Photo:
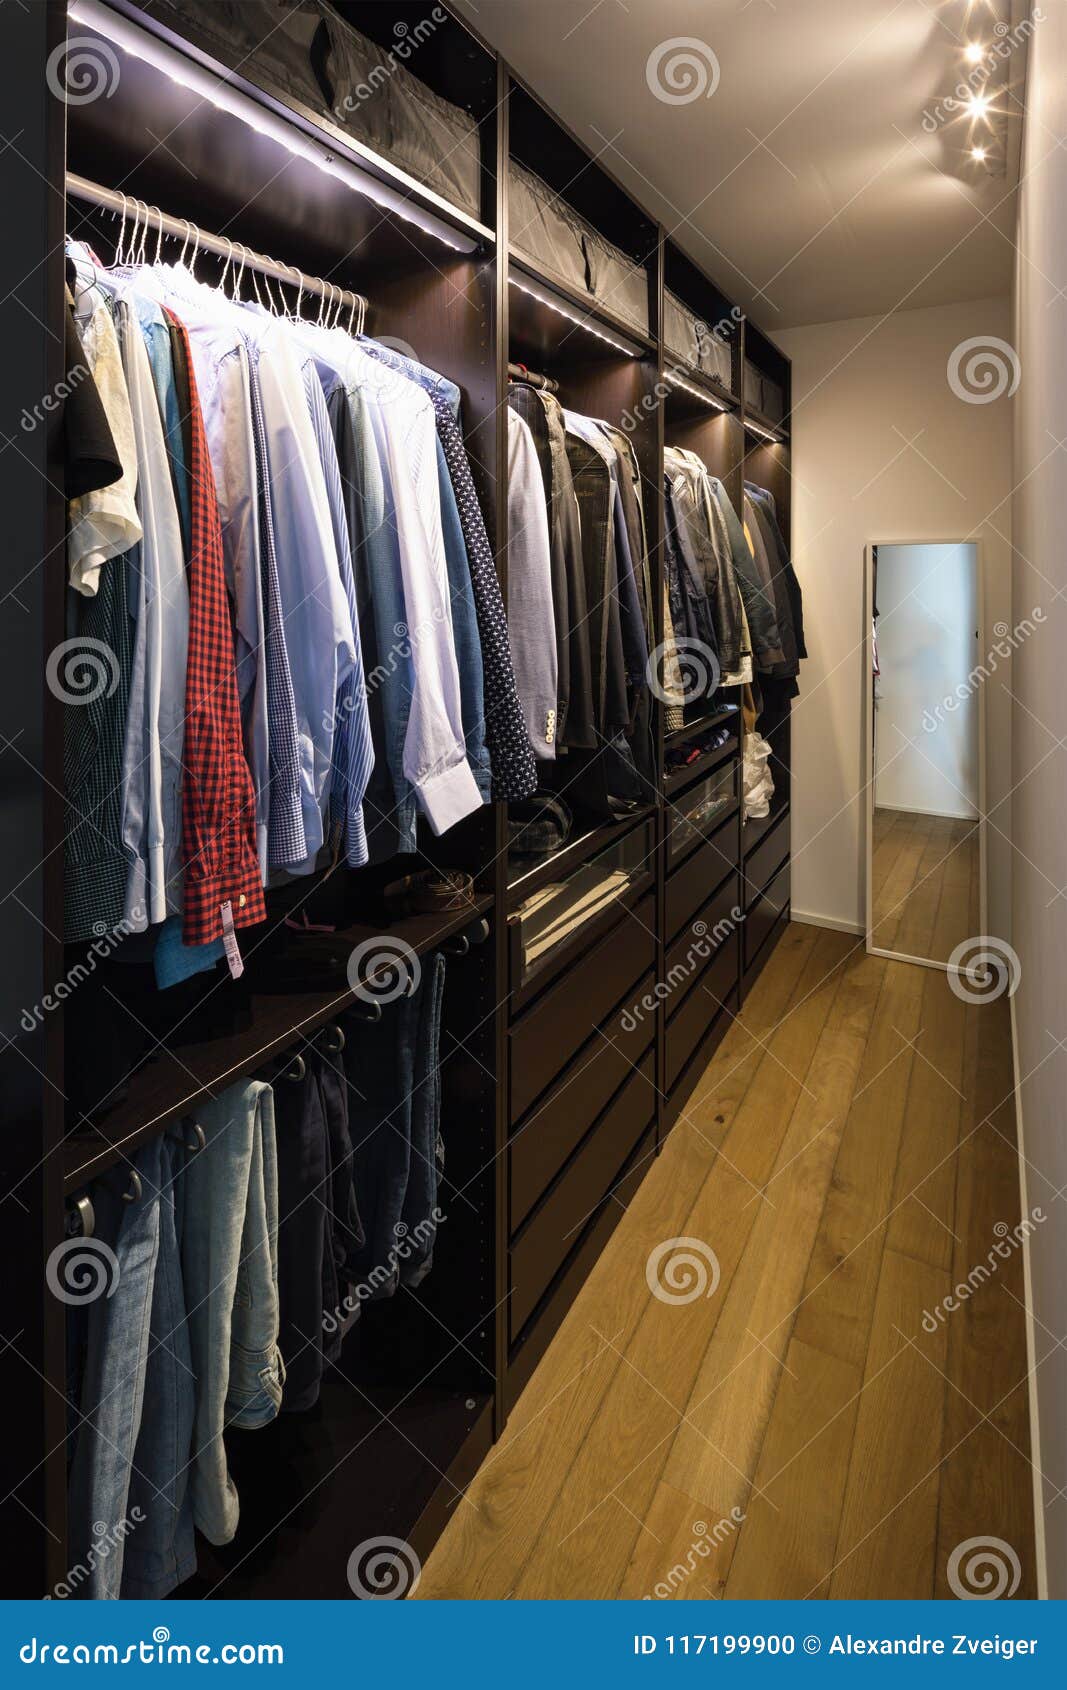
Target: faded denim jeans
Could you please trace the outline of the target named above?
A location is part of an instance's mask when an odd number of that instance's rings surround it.
[[[199,1110],[196,1116],[207,1142],[186,1164],[182,1255],[191,1361],[196,1381],[196,1405],[190,1485],[195,1523],[212,1544],[225,1544],[233,1538],[239,1518],[238,1494],[228,1471],[223,1438],[224,1427],[257,1428],[274,1420],[280,1406],[284,1371],[278,1347],[279,1319],[277,1242],[278,1188],[273,1092],[267,1083],[245,1079]]]
[[[117,1267],[88,1306],[87,1346],[80,1404],[81,1413],[70,1477],[69,1594],[90,1599],[117,1599],[120,1593],[133,1459],[142,1415],[153,1296],[160,1241],[161,1138],[156,1138],[140,1148],[126,1165],[114,1169],[94,1184],[92,1195],[96,1218],[95,1238],[86,1241],[85,1256],[103,1266],[105,1259],[99,1247],[113,1252]],[[134,1171],[141,1181],[141,1194],[135,1202],[124,1202]]]

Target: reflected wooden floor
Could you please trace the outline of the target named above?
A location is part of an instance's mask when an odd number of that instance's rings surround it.
[[[877,948],[945,963],[957,944],[980,933],[979,829],[977,821],[875,808],[872,844],[872,942]]]
[[[425,1569],[418,1598],[921,1598],[953,1596],[953,1550],[973,1537],[1000,1539],[1006,1581],[1019,1597],[1035,1595],[1022,1253],[1011,1247],[952,1313],[944,1301],[1020,1219],[1007,1002],[963,1004],[942,973],[865,954],[861,940],[794,924],[788,929],[514,1411],[505,1433],[464,1495]],[[685,1301],[652,1292],[645,1274],[651,1252],[668,1240],[694,1240],[715,1258],[706,1293]]]

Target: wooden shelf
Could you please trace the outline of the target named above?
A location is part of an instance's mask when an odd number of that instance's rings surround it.
[[[69,1194],[211,1095],[302,1043],[358,1002],[348,982],[320,991],[253,994],[250,1026],[218,1038],[164,1048],[132,1076],[126,1098],[92,1130],[71,1135],[64,1144],[64,1188]],[[405,943],[420,957],[465,930],[492,908],[493,899],[482,895],[467,910],[440,915],[422,914],[401,918],[386,929],[360,924],[337,934],[338,941],[351,950],[361,943],[385,937]],[[366,974],[360,984],[371,984],[391,966],[384,961]]]

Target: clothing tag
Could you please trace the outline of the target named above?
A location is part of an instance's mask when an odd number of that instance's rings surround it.
[[[244,964],[240,952],[234,926],[231,901],[227,900],[220,905],[220,911],[223,931],[222,935],[226,959],[232,979],[239,979],[244,971]]]
[[[546,712],[544,738],[546,743],[551,744],[554,738],[556,718],[556,712],[553,708]]]

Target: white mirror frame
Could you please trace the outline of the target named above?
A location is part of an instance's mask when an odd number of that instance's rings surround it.
[[[863,852],[865,883],[865,944],[867,953],[955,973],[961,972],[945,961],[882,949],[872,944],[873,916],[872,855],[873,851],[874,781],[875,772],[873,750],[874,714],[873,635],[874,588],[874,552],[880,547],[899,546],[974,545],[977,579],[978,644],[981,658],[987,650],[983,559],[981,541],[972,538],[961,540],[957,534],[937,539],[880,539],[867,545],[864,553],[863,722],[864,726],[862,752],[864,833]],[[979,934],[988,931],[987,864],[986,718],[984,683],[976,687],[978,718],[979,896]],[[975,935],[960,935],[961,940]]]

